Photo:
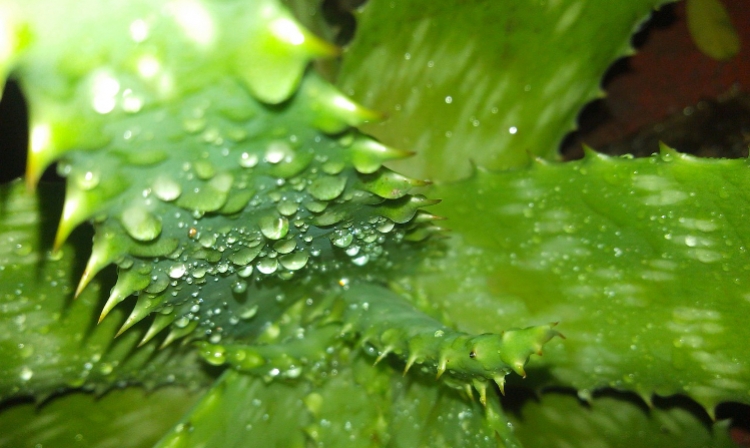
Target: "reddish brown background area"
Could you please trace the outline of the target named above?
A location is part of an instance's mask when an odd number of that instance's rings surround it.
[[[704,99],[713,99],[728,92],[735,86],[745,92],[750,92],[750,0],[722,0],[731,17],[733,25],[740,35],[742,52],[730,60],[722,62],[716,61],[701,53],[694,44],[687,28],[685,17],[685,2],[666,5],[642,35],[635,37],[636,45],[640,44],[636,56],[617,62],[612,68],[603,85],[608,95],[604,100],[587,108],[580,118],[580,131],[570,137],[562,146],[567,158],[575,158],[581,154],[580,145],[584,142],[595,149],[620,140],[646,126],[660,121]]]

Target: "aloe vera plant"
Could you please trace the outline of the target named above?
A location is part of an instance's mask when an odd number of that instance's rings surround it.
[[[20,1],[0,1],[0,74],[18,81],[28,102],[30,143],[26,176],[0,189],[0,398],[7,404],[0,417],[0,446],[446,446],[629,446],[646,440],[657,446],[731,446],[725,421],[714,423],[680,407],[653,406],[654,396],[686,395],[711,418],[720,402],[750,403],[750,361],[745,352],[749,258],[745,247],[748,177],[746,160],[699,160],[666,147],[648,159],[612,158],[590,151],[582,161],[557,162],[556,148],[582,106],[600,94],[598,80],[614,59],[630,54],[629,35],[664,1],[596,2],[573,0],[527,2],[371,0],[356,13],[357,35],[343,52],[311,31],[330,38],[334,32],[319,17],[319,2],[210,0]],[[506,390],[576,391],[577,395],[550,392],[510,413],[502,405]],[[66,186],[39,180],[54,162]],[[338,57],[341,63],[321,74],[310,63]]]

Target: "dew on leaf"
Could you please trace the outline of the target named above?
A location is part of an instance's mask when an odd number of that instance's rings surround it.
[[[253,305],[255,306],[243,308],[239,310],[239,314],[240,318],[244,320],[248,320],[252,318],[256,315],[258,310],[258,305]]]
[[[28,367],[29,366],[24,366],[21,370],[20,374],[19,376],[21,380],[25,382],[31,380],[34,374],[33,370]]]
[[[283,267],[289,270],[293,271],[301,269],[307,264],[309,257],[306,252],[296,252],[296,253],[285,255],[280,257],[279,261]]]
[[[265,161],[271,164],[277,164],[286,159],[293,157],[293,151],[291,147],[285,142],[281,141],[277,141],[271,143],[267,148],[264,157]]]
[[[235,253],[229,256],[229,261],[238,266],[246,266],[250,263],[257,257],[261,250],[261,246],[257,246],[252,248],[248,247],[244,247]],[[252,273],[252,268],[251,266],[249,271],[248,276]]]
[[[95,171],[87,171],[82,174],[75,177],[76,184],[83,190],[90,190],[94,188],[99,184],[100,178],[99,172]]]
[[[171,267],[169,272],[168,274],[170,278],[174,279],[178,279],[180,278],[186,273],[187,269],[185,265],[183,264],[176,264]]]
[[[193,168],[196,174],[200,179],[207,180],[213,177],[216,173],[215,167],[207,160],[198,160],[193,163]]]
[[[241,294],[245,292],[247,289],[247,282],[240,280],[238,280],[232,284],[232,291],[237,294]]]
[[[296,202],[289,200],[282,200],[277,206],[277,211],[284,216],[291,216],[295,214],[298,210],[298,205]]]
[[[278,240],[287,235],[289,228],[289,223],[286,218],[277,216],[264,216],[259,220],[260,229],[263,235],[267,238],[273,240]]]
[[[242,278],[249,278],[252,274],[253,270],[254,270],[252,265],[247,265],[237,271],[237,275]]]
[[[125,210],[122,214],[120,220],[128,234],[133,238],[140,241],[151,241],[160,235],[162,228],[161,220],[142,207],[138,206],[134,206]]]
[[[179,328],[185,328],[190,323],[190,319],[186,316],[182,316],[174,322],[174,325]]]
[[[334,245],[341,248],[345,248],[349,247],[353,240],[353,235],[349,232],[345,230],[339,230],[341,231],[336,231],[335,235],[332,241]]]
[[[182,191],[181,185],[166,175],[161,175],[152,183],[152,190],[157,197],[163,201],[168,202],[173,201],[179,197]]]
[[[246,168],[250,168],[254,167],[258,164],[259,160],[258,156],[256,154],[252,154],[247,152],[243,152],[240,157],[239,163],[242,167]]]
[[[346,185],[346,177],[342,176],[320,176],[313,181],[307,189],[310,194],[316,199],[322,201],[329,201],[335,199],[343,192]]]
[[[148,24],[142,19],[137,19],[130,23],[129,29],[131,38],[134,42],[139,43],[144,41],[148,38],[149,32]]]
[[[262,273],[267,275],[272,274],[277,271],[278,265],[278,260],[271,258],[264,258],[257,263],[257,267],[258,271]]]
[[[287,254],[293,251],[296,247],[296,240],[292,239],[284,240],[276,242],[273,247],[275,251],[281,254]]]

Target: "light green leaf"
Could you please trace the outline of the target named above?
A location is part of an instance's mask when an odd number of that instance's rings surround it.
[[[26,190],[21,182],[0,187],[0,323],[0,399],[12,396],[34,395],[41,399],[58,390],[81,386],[103,390],[115,383],[139,382],[150,386],[173,382],[196,387],[208,382],[209,378],[193,351],[178,346],[159,351],[157,340],[134,350],[147,328],[139,325],[133,332],[114,339],[115,334],[125,318],[125,313],[118,311],[108,320],[97,326],[95,318],[102,305],[109,275],[96,280],[77,299],[73,299],[74,286],[83,267],[78,260],[83,258],[91,237],[87,228],[77,234],[56,253],[49,251],[62,196],[59,185],[41,184],[37,192],[44,200]]]
[[[522,321],[526,326],[560,321],[559,329],[568,339],[549,341],[543,357],[531,359],[529,381],[545,376],[533,366],[548,368],[550,383],[576,387],[584,396],[596,387],[609,386],[636,391],[647,399],[652,394],[686,393],[711,411],[723,399],[750,403],[750,365],[745,346],[750,334],[746,319],[750,312],[748,296],[750,263],[746,242],[750,174],[746,160],[705,160],[668,152],[648,159],[619,159],[590,155],[583,161],[560,164],[535,163],[529,168],[495,175],[480,170],[470,179],[456,184],[439,186],[431,193],[444,199],[435,212],[446,216],[454,234],[448,243],[447,258],[431,261],[411,287],[421,291],[465,332],[491,332]]]
[[[539,1],[453,0],[448,1],[418,0],[404,1],[370,0],[358,16],[358,27],[354,42],[345,54],[338,85],[363,104],[388,113],[390,118],[381,125],[370,125],[363,128],[388,144],[417,151],[417,158],[395,165],[400,172],[441,181],[468,176],[471,161],[485,167],[496,169],[523,165],[529,152],[550,159],[557,158],[557,146],[564,134],[572,130],[578,109],[601,93],[599,85],[602,74],[614,60],[631,52],[629,40],[633,31],[662,0],[606,1],[562,0]]]

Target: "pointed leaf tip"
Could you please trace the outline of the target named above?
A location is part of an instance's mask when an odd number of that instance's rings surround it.
[[[148,330],[138,345],[139,348],[144,345],[152,339],[159,333],[168,326],[176,319],[176,315],[173,313],[168,314],[158,314],[155,318]]]

